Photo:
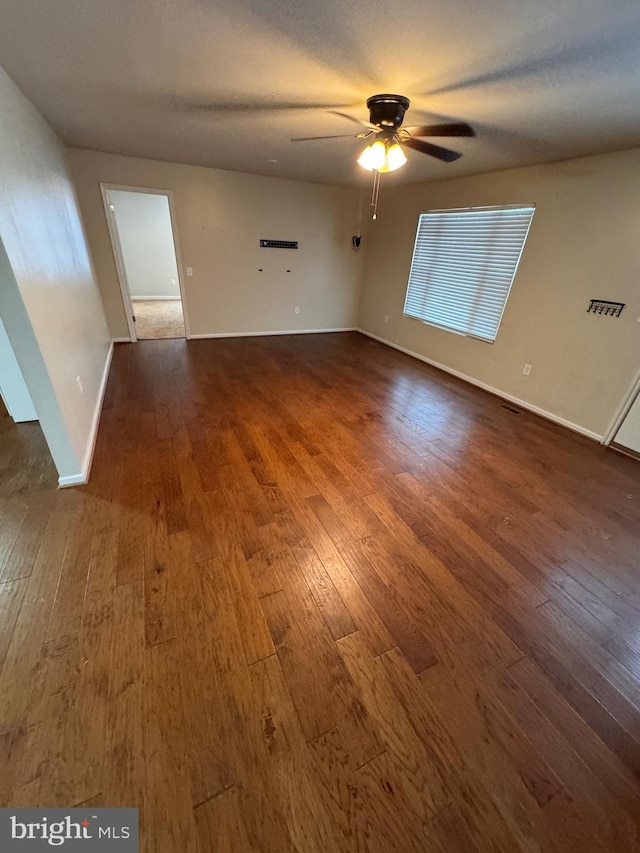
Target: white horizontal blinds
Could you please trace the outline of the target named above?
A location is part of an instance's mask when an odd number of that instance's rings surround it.
[[[503,207],[432,211],[420,215],[405,304],[404,313],[432,324],[489,341],[495,340],[511,285],[522,253],[535,207]]]

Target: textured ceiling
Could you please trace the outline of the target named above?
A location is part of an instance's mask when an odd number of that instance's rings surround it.
[[[390,0],[181,0],[0,0],[0,62],[68,145],[254,173],[332,183],[354,183],[370,177],[354,163],[365,143],[351,138],[293,144],[290,137],[357,132],[357,127],[328,111],[334,108],[367,119],[366,97],[379,92],[402,93],[412,100],[405,124],[464,119],[476,127],[477,139],[434,140],[463,152],[462,159],[447,165],[410,150],[409,163],[384,181],[421,181],[484,172],[640,145],[640,3],[623,0],[441,0]]]

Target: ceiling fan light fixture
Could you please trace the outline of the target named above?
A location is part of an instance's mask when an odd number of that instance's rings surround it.
[[[365,129],[356,134],[345,134],[294,138],[291,142],[306,142],[321,139],[333,139],[348,135],[357,138],[370,138],[376,133],[377,139],[363,150],[356,162],[367,170],[373,172],[373,186],[371,204],[373,211],[372,218],[376,219],[381,174],[399,169],[408,162],[402,146],[448,163],[455,161],[461,156],[458,152],[424,141],[420,137],[438,136],[467,137],[476,136],[473,128],[465,122],[453,122],[402,128],[405,114],[410,105],[410,100],[404,96],[395,94],[379,94],[366,99],[369,112],[369,122],[341,112],[335,113]]]
[[[379,140],[365,148],[357,162],[369,171],[377,171],[383,173],[393,171],[406,163],[407,159],[401,147],[398,143],[391,143],[388,141]]]
[[[386,159],[386,147],[384,141],[378,140],[371,145],[366,147],[358,160],[359,164],[369,171],[378,171],[384,167]]]

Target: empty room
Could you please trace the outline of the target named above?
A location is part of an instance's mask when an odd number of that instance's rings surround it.
[[[92,849],[149,853],[609,853],[640,850],[640,151],[640,8],[625,1],[419,4],[202,2],[0,0],[0,850]]]

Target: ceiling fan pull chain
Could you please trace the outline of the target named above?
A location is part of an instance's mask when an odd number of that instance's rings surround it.
[[[376,170],[374,171],[373,186],[371,204],[373,210],[372,219],[375,220],[377,219],[377,208],[379,191],[380,179],[380,172]]]

